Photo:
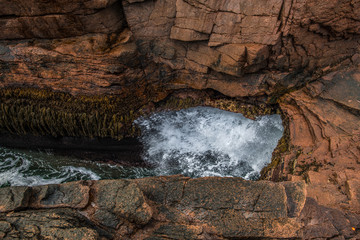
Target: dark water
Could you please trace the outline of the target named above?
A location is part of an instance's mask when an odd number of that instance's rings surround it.
[[[0,187],[9,186],[29,186],[49,184],[60,183],[72,181],[83,180],[116,179],[123,178],[139,178],[154,175],[154,171],[145,168],[125,167],[118,165],[114,165],[103,163],[87,161],[79,159],[51,154],[51,151],[36,151],[9,149],[0,147]]]
[[[119,166],[55,155],[50,151],[31,151],[9,149],[0,147],[0,187],[25,185],[29,186],[58,183],[80,180],[116,179],[125,178],[140,178],[150,176],[180,174],[192,177],[219,176],[231,176],[242,177],[246,179],[256,179],[264,166],[270,162],[272,153],[283,133],[282,121],[279,115],[263,116],[254,121],[246,118],[240,114],[228,112],[213,108],[203,107],[197,107],[184,110],[156,113],[146,118],[141,118],[135,121],[142,130],[142,135],[140,140],[144,146],[143,159],[155,168],[151,169]]]

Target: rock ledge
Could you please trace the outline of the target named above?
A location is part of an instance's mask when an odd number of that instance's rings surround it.
[[[132,180],[110,180],[73,182],[62,184],[31,187],[13,187],[0,189],[0,236],[5,239],[30,238],[97,239],[225,239],[251,238],[276,239],[311,238],[315,237],[324,238],[342,236],[347,238],[354,237],[360,227],[360,216],[320,206],[311,198],[306,197],[305,182],[291,182],[275,183],[267,181],[252,182],[237,178],[219,178],[215,177],[192,179],[181,176],[170,176],[168,177],[156,177]]]

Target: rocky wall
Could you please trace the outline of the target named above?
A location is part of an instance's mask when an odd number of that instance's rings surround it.
[[[20,1],[3,1],[0,36],[1,86],[16,85],[26,85],[45,87],[68,92],[93,94],[102,93],[111,93],[120,94],[123,87],[136,86],[142,90],[146,84],[158,83],[167,90],[178,88],[215,89],[231,97],[270,95],[282,88],[302,86],[308,81],[316,79],[341,63],[347,66],[359,63],[359,20],[356,13],[359,3],[355,1],[329,1],[319,4],[315,1],[295,1],[285,0],[263,1],[215,1],[185,0],[109,1],[78,1],[61,4],[57,2],[32,2]],[[39,24],[32,18],[39,18]]]

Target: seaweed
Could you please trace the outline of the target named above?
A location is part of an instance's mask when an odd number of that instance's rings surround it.
[[[10,133],[16,135],[28,135],[62,137],[62,136],[96,138],[112,138],[118,140],[128,137],[135,137],[140,135],[140,129],[133,125],[133,121],[139,117],[155,111],[170,110],[178,110],[198,106],[206,106],[243,114],[247,118],[254,119],[260,115],[278,114],[282,115],[285,131],[273,153],[271,163],[261,171],[261,179],[267,179],[274,178],[274,171],[280,167],[284,161],[283,157],[290,149],[288,120],[285,114],[281,112],[278,105],[264,102],[246,102],[240,99],[211,96],[193,98],[188,96],[182,98],[169,94],[165,99],[155,102],[151,101],[150,93],[144,95],[144,99],[140,100],[135,97],[124,97],[117,95],[73,95],[48,89],[26,88],[2,88],[0,92],[0,133]]]
[[[269,179],[281,181],[280,176],[275,176],[274,171],[280,168],[281,168],[284,162],[284,158],[283,156],[290,151],[291,146],[290,145],[290,137],[289,120],[287,116],[282,112],[279,110],[283,120],[284,127],[284,131],[283,135],[279,141],[277,146],[273,152],[271,162],[265,167],[261,170],[261,175],[260,179],[265,180],[271,180]],[[279,178],[280,179],[275,179],[275,178]]]
[[[227,111],[243,114],[246,118],[254,119],[259,116],[268,115],[272,114],[279,113],[276,105],[269,105],[262,103],[257,105],[253,104],[246,103],[240,100],[235,99],[217,98],[205,98],[195,99],[190,97],[184,98],[180,98],[172,96],[160,103],[159,102],[157,109],[160,110],[177,110],[189,108],[199,106],[203,106],[212,107]]]
[[[40,136],[49,135],[55,137],[63,136],[78,137],[87,137],[91,138],[100,137],[110,137],[114,139],[121,140],[122,138],[136,134],[136,129],[132,126],[132,122],[141,114],[137,111],[132,110],[139,108],[141,104],[130,104],[119,96],[113,95],[104,95],[90,96],[82,95],[74,96],[66,93],[53,91],[46,89],[24,88],[5,88],[0,90],[0,132],[7,132],[12,134],[21,135],[30,134]]]

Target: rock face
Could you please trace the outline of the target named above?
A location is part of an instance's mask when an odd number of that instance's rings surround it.
[[[27,238],[101,239],[227,239],[250,238],[275,239],[284,238],[322,238],[338,236],[349,238],[355,236],[360,225],[360,216],[319,206],[312,198],[307,198],[304,181],[296,183],[290,182],[276,183],[265,181],[253,182],[235,178],[213,178],[191,179],[180,176],[171,177],[159,177],[131,180],[110,180],[77,182],[55,185],[32,187],[14,187],[1,189],[0,202],[0,236],[4,239]],[[12,198],[8,200],[6,192],[13,192]]]
[[[235,0],[217,1],[187,0],[166,0],[133,2],[124,0],[123,3],[126,20],[138,43],[140,52],[150,55],[155,61],[168,65],[172,68],[181,71],[183,75],[193,71],[201,73],[208,73],[212,70],[234,76],[240,77],[247,73],[254,73],[260,70],[278,70],[287,72],[305,68],[308,72],[319,68],[335,64],[350,58],[358,51],[359,17],[354,17],[358,6],[352,4],[348,1],[335,1],[319,4],[315,1],[291,1],[285,0],[263,1],[239,1]]]
[[[286,175],[292,179],[306,179],[308,186],[308,195],[314,198],[321,204],[328,206],[353,210],[359,212],[359,205],[352,199],[357,199],[356,187],[359,170],[359,130],[360,117],[359,112],[359,71],[347,70],[329,74],[324,76],[317,81],[309,84],[305,87],[284,96],[280,104],[282,108],[292,118],[289,122],[290,134],[290,141],[293,146],[289,153],[284,155],[283,160],[285,164],[275,175]]]
[[[74,1],[56,1],[48,2],[44,1],[40,2],[36,1],[15,1],[5,0],[0,3],[0,14],[2,18],[0,22],[1,29],[0,34],[0,39],[20,39],[43,38],[61,38],[78,36],[90,33],[103,33],[116,32],[122,29],[125,23],[122,14],[121,4],[115,0],[107,0],[103,1],[99,0],[84,1],[80,0]]]
[[[61,195],[66,187],[54,187],[35,189],[3,189],[5,198],[1,200],[1,211],[22,210],[2,216],[6,221],[0,224],[6,236],[17,229],[11,219],[15,215],[21,218],[35,213],[26,208],[58,208],[39,212],[38,219],[48,219],[63,208],[86,209],[89,218],[100,230],[87,221],[82,232],[76,233],[89,239],[113,234],[115,226],[123,226],[118,229],[123,236],[178,239],[195,238],[236,238],[240,236],[276,238],[289,237],[347,238],[355,234],[347,228],[359,223],[356,217],[342,211],[349,210],[360,213],[360,197],[358,176],[360,169],[360,46],[360,0],[346,0],[319,1],[311,0],[210,0],[101,0],[51,1],[5,0],[0,2],[0,88],[23,87],[47,88],[76,95],[115,95],[137,105],[127,104],[128,108],[145,106],[149,109],[180,88],[186,91],[212,89],[228,97],[258,103],[264,103],[279,107],[288,126],[287,142],[276,157],[277,163],[263,174],[263,178],[275,180],[306,180],[307,196],[316,200],[306,200],[305,207],[291,200],[304,198],[297,194],[288,194],[297,186],[257,183],[257,190],[263,185],[277,192],[275,205],[261,207],[272,211],[255,211],[249,201],[240,206],[228,198],[219,209],[210,201],[217,196],[195,191],[202,180],[171,180],[152,179],[134,181],[131,186],[126,182],[117,183],[111,188],[113,202],[109,206],[93,207],[84,203],[103,201],[100,197],[72,201]],[[98,183],[89,183],[90,189],[79,184],[83,196],[101,191]],[[138,201],[132,206],[124,206],[115,201],[127,201],[120,191],[126,191]],[[225,222],[232,222],[241,225],[244,221],[254,228],[239,230]],[[148,234],[146,228],[134,234],[135,225],[148,226],[149,222],[155,221]],[[67,210],[68,222],[82,217],[74,210]],[[245,182],[234,180],[239,187],[230,193],[240,195]],[[265,214],[271,215],[270,219],[283,219],[263,222],[260,228],[258,219],[266,219]],[[246,212],[241,218],[232,211]],[[36,228],[32,232],[43,234],[43,230]],[[216,185],[229,180],[216,179]],[[335,219],[342,219],[347,224],[343,225]],[[227,204],[238,207],[230,210]],[[1,108],[1,115],[8,112]],[[258,191],[248,192],[257,196]],[[300,224],[293,219],[302,219]],[[14,196],[22,199],[13,201]],[[135,181],[139,188],[133,188]]]
[[[137,92],[150,83],[157,83],[169,90],[180,87],[201,89],[212,88],[232,97],[241,97],[270,95],[280,87],[290,87],[302,85],[312,76],[314,78],[338,64],[351,65],[359,62],[359,18],[357,12],[359,5],[356,1],[327,1],[320,4],[313,0],[299,1],[282,0],[264,1],[233,0],[215,1],[190,0],[122,1],[109,0],[103,1],[71,1],[67,3],[27,1],[3,1],[0,24],[1,28],[0,37],[1,86],[20,85],[43,87],[74,93],[111,93],[122,94],[124,87],[137,86]],[[300,73],[298,78],[294,78],[294,73]],[[159,93],[159,99],[164,95]]]

